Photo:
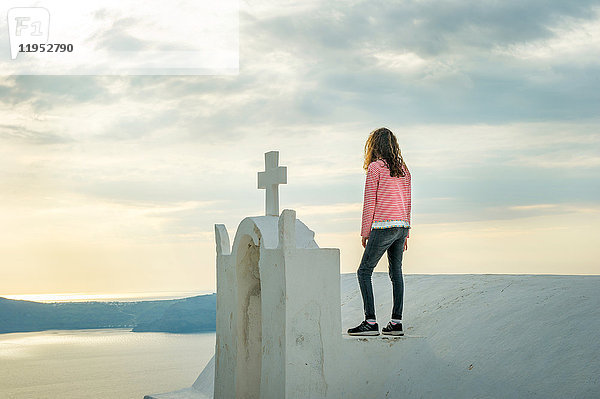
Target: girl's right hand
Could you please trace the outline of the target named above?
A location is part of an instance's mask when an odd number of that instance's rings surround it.
[[[368,239],[368,237],[362,237],[362,244],[363,248],[366,248],[366,244]]]

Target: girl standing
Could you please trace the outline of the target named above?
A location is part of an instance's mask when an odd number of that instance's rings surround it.
[[[402,318],[404,288],[403,277],[401,268],[403,251],[407,249],[407,240],[409,236],[411,208],[411,175],[402,157],[396,137],[389,129],[382,127],[370,133],[365,145],[365,159],[363,167],[367,172],[365,184],[361,234],[363,247],[365,248],[357,274],[364,305],[365,320],[357,327],[348,329],[349,335],[379,335],[379,329],[376,319],[371,277],[373,271],[383,254],[387,251],[389,266],[389,273],[393,289],[393,306],[391,319],[387,326],[382,328],[382,333],[389,335],[403,335]]]

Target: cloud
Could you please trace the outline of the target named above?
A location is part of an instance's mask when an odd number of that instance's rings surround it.
[[[20,104],[28,104],[35,113],[48,112],[57,108],[63,108],[71,104],[77,104],[93,102],[99,105],[107,104],[112,99],[109,91],[104,85],[106,79],[93,76],[55,76],[33,75],[16,75],[5,79],[4,83],[0,88],[1,93],[0,102],[13,107]]]
[[[5,143],[44,144],[48,149],[38,154],[69,190],[107,201],[141,201],[145,199],[161,203],[216,199],[224,202],[254,188],[254,175],[262,166],[263,151],[277,147],[290,168],[290,185],[282,189],[282,199],[288,196],[308,213],[329,209],[341,219],[353,217],[330,209],[331,204],[354,204],[362,200],[362,147],[367,133],[375,126],[390,125],[400,139],[403,152],[415,174],[415,197],[422,205],[422,215],[464,215],[480,219],[491,215],[487,207],[503,201],[512,207],[555,192],[552,183],[557,176],[569,177],[569,188],[554,195],[556,202],[593,197],[593,172],[599,165],[596,115],[600,100],[595,63],[563,62],[552,56],[552,65],[539,69],[547,58],[544,52],[527,57],[528,45],[545,46],[558,55],[567,50],[566,43],[578,37],[576,54],[583,56],[588,34],[596,31],[599,21],[592,2],[510,3],[483,2],[472,5],[455,2],[355,3],[345,6],[312,2],[280,10],[261,3],[243,8],[241,21],[242,65],[238,76],[17,76],[0,80],[1,101],[13,107],[2,114]],[[109,46],[123,34],[139,30],[143,22],[104,12],[98,15],[109,28],[94,39]],[[188,210],[177,229],[174,215],[169,230],[182,232],[203,210]],[[326,191],[326,199],[320,202],[310,193]],[[229,180],[246,180],[243,187],[231,187]],[[428,202],[429,197],[453,197],[447,201]],[[244,212],[248,204],[238,204],[234,212]],[[27,167],[17,161],[12,171]]]
[[[20,141],[35,145],[43,145],[65,143],[71,141],[69,138],[64,136],[47,131],[37,131],[25,128],[26,127],[10,124],[0,124],[0,139],[11,141]]]
[[[175,103],[180,109],[179,118],[190,141],[197,137],[196,131],[208,136],[220,126],[232,135],[242,135],[240,120],[256,125],[313,124],[338,123],[352,115],[356,119],[387,119],[400,124],[429,123],[499,123],[506,121],[586,118],[594,116],[600,104],[598,90],[584,90],[597,85],[598,64],[590,62],[583,64],[577,60],[591,60],[589,47],[600,24],[595,1],[509,3],[483,2],[478,3],[414,1],[401,3],[376,2],[344,4],[311,2],[276,12],[265,4],[256,2],[242,7],[240,26],[242,69],[238,76],[134,77],[20,77],[16,89],[4,92],[3,100],[12,103],[35,97],[33,105],[37,111],[48,111],[67,102],[73,103],[91,101],[105,104],[124,95],[141,103],[152,101]],[[144,22],[105,11],[98,14],[105,27],[92,39],[102,46],[124,46],[132,49],[148,47],[127,32],[144,31]],[[552,49],[553,60],[565,60],[561,55],[576,55],[572,62],[546,65],[530,49],[539,47]],[[116,82],[121,84],[116,92],[110,90]]]
[[[368,132],[383,125],[395,132],[413,177],[413,202],[414,272],[431,269],[434,259],[419,255],[418,241],[439,244],[460,267],[476,241],[483,262],[518,237],[528,237],[529,229],[539,229],[538,243],[543,249],[549,238],[572,229],[571,242],[584,242],[598,214],[600,137],[598,133],[600,101],[597,58],[599,17],[593,1],[533,1],[525,2],[408,1],[404,2],[287,2],[276,6],[265,0],[242,4],[240,19],[240,75],[227,76],[0,76],[0,177],[2,193],[0,220],[5,227],[3,245],[13,249],[9,259],[33,274],[43,270],[81,270],[80,263],[106,274],[105,270],[132,270],[164,284],[166,266],[186,265],[186,271],[214,264],[213,223],[225,223],[232,234],[242,217],[264,213],[264,193],[256,187],[256,173],[264,169],[264,151],[280,150],[280,163],[288,168],[288,184],[280,186],[280,209],[295,208],[300,219],[317,232],[318,244],[343,248],[343,262],[355,269],[361,248],[358,239],[364,179],[362,152]],[[97,15],[100,30],[91,43],[108,48],[141,49],[149,45],[142,40],[143,22],[105,11]],[[580,244],[577,261],[593,263],[590,247]],[[534,257],[528,241],[520,240],[522,260]],[[432,252],[428,243],[420,254]],[[82,285],[90,276],[82,272]],[[538,272],[547,264],[539,261]]]
[[[249,49],[261,49],[269,55],[269,49],[285,49],[296,58],[290,65],[302,64],[295,72],[296,80],[301,80],[310,91],[307,97],[315,99],[316,106],[306,109],[335,118],[350,114],[360,117],[392,118],[397,123],[456,122],[499,122],[509,120],[570,119],[595,116],[599,100],[590,90],[584,99],[579,88],[597,86],[598,66],[591,66],[582,72],[578,63],[572,62],[562,68],[522,62],[511,54],[499,54],[497,48],[545,40],[552,40],[561,34],[554,26],[564,30],[587,24],[591,27],[599,25],[594,2],[537,2],[517,3],[479,2],[475,4],[460,2],[407,2],[401,3],[377,2],[345,4],[343,8],[334,4],[323,5],[318,9],[287,15],[251,19],[246,29],[254,33],[245,40]],[[253,52],[243,58],[261,62],[266,58]]]
[[[556,25],[547,27],[553,34],[549,37],[544,37],[529,41],[514,43],[503,46],[498,46],[492,51],[524,60],[556,64],[571,64],[569,57],[574,57],[578,59],[578,64],[587,63],[598,64],[600,60],[593,55],[600,50],[600,6],[596,5],[591,11],[587,18],[577,18],[567,15],[562,16]]]
[[[595,0],[563,2],[559,0],[552,1],[508,2],[484,1],[469,4],[459,0],[442,2],[432,1],[409,1],[398,3],[383,1],[356,2],[340,5],[333,3],[320,4],[317,9],[291,10],[289,14],[263,17],[248,8],[243,11],[255,17],[252,22],[261,33],[267,32],[280,43],[285,42],[294,47],[301,47],[305,50],[329,49],[339,55],[342,51],[351,55],[353,50],[372,46],[408,50],[427,57],[469,48],[489,49],[491,44],[509,44],[553,37],[553,32],[548,28],[566,18],[590,19],[597,4]]]
[[[114,20],[109,21],[110,26],[95,32],[88,37],[84,42],[89,43],[93,43],[96,50],[119,51],[140,51],[155,48],[153,42],[145,40],[134,32],[143,32],[144,21],[137,18],[129,17],[117,17],[113,15]],[[96,13],[97,19],[103,19],[109,15],[101,10]]]

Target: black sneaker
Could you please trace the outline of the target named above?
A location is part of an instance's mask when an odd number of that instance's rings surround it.
[[[371,324],[369,323],[365,320],[363,320],[361,324],[357,327],[348,329],[347,331],[349,335],[369,335],[367,336],[379,335],[379,328],[377,323]]]
[[[395,324],[390,321],[387,326],[382,328],[382,333],[385,335],[403,336],[404,334],[402,327],[402,323],[397,323]]]

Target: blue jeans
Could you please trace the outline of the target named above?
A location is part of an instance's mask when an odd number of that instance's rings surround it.
[[[392,319],[402,319],[404,288],[403,276],[401,267],[404,248],[404,244],[409,228],[399,226],[380,229],[372,229],[364,251],[360,265],[357,272],[358,280],[363,300],[365,315],[365,319],[376,319],[375,314],[373,290],[371,277],[374,269],[384,253],[387,252],[389,267],[389,275],[392,282],[393,294],[393,300]]]

